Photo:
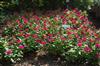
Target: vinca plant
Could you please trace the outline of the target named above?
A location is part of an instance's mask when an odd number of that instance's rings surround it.
[[[31,17],[33,18],[28,19],[24,16],[20,16],[19,19],[18,19],[14,22],[13,26],[8,26],[3,32],[3,36],[7,36],[4,38],[7,39],[7,42],[2,44],[0,44],[0,47],[2,47],[0,54],[1,54],[1,58],[5,58],[5,59],[9,58],[10,59],[14,59],[22,57],[24,52],[30,51],[33,50],[34,52],[40,50],[42,50],[55,55],[59,55],[63,57],[68,61],[76,62],[74,61],[79,60],[81,61],[83,58],[85,61],[84,63],[88,61],[91,61],[91,59],[100,59],[100,32],[95,29],[95,26],[93,26],[91,21],[88,20],[87,15],[85,11],[83,12],[76,8],[72,10],[70,10],[66,9],[63,13],[62,15],[53,16],[43,17],[36,16],[36,15]]]

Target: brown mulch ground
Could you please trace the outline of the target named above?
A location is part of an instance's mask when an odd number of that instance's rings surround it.
[[[43,54],[44,52],[38,54],[40,55],[33,54],[35,53],[29,52],[31,53],[27,53],[24,57],[25,58],[23,58],[19,61],[15,63],[6,62],[4,61],[0,63],[0,66],[89,66],[89,64],[77,64],[71,63],[64,61],[61,57],[54,55],[56,56],[48,54]]]

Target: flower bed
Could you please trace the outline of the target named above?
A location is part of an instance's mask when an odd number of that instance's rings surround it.
[[[0,41],[0,49],[1,47],[0,56],[1,58],[10,59],[13,61],[14,59],[15,61],[17,60],[24,55],[23,54],[23,53],[28,51],[35,50],[35,51],[39,50],[43,50],[48,52],[49,53],[50,53],[63,56],[66,60],[73,62],[77,61],[78,60],[83,63],[88,61],[92,59],[100,59],[100,32],[98,32],[96,31],[94,26],[92,26],[92,22],[89,21],[85,12],[80,11],[77,9],[70,10],[66,9],[61,16],[51,16],[45,17],[33,16],[32,19],[28,19],[23,16],[22,16],[18,19],[17,19],[13,25],[14,26],[8,26],[3,32],[3,36],[6,36],[4,40],[3,37]]]

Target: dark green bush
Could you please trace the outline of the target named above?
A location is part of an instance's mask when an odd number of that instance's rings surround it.
[[[50,9],[54,9],[60,7],[62,7],[65,1],[66,0],[55,0],[57,1],[53,0],[2,0],[4,1],[0,1],[0,4],[2,3],[2,5],[3,9],[4,7],[9,8],[7,7],[11,8],[20,7],[20,9],[23,9],[24,7],[24,9],[33,7],[37,8]],[[0,6],[1,6],[1,5],[0,5]]]
[[[83,9],[87,10],[91,9],[93,5],[94,6],[100,6],[100,0],[71,0],[69,1],[71,5],[80,9],[85,10]]]

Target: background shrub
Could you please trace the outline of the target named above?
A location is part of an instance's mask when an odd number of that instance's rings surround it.
[[[18,0],[3,0],[5,1],[0,1],[1,6],[4,8],[13,8],[20,7],[20,9],[21,9],[25,8],[23,9],[35,7],[36,8],[50,9],[53,9],[58,8],[63,6],[65,2],[64,0],[55,0],[57,1],[51,0],[20,0],[22,1]],[[27,5],[26,6],[26,4],[27,4]]]

